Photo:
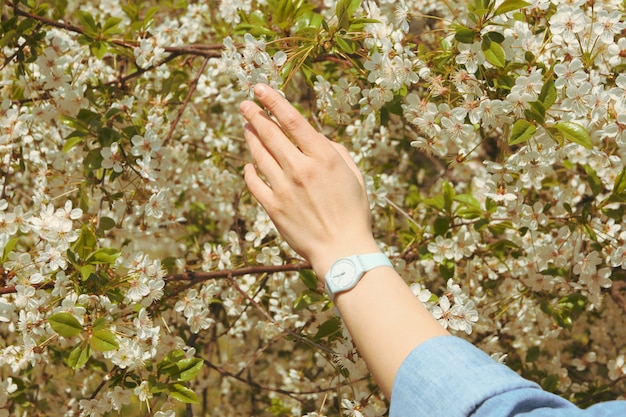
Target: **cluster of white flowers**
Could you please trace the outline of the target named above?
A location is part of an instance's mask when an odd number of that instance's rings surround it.
[[[197,333],[210,327],[214,322],[209,309],[210,304],[214,300],[214,296],[219,292],[219,288],[212,281],[202,287],[200,291],[193,289],[189,290],[181,300],[177,301],[174,307],[175,311],[183,314],[192,333]]]
[[[276,88],[282,80],[280,73],[281,69],[287,60],[287,55],[284,51],[279,51],[272,55],[266,50],[266,42],[262,39],[257,39],[247,32],[244,36],[244,47],[239,51],[232,38],[228,37],[224,40],[224,49],[222,56],[225,65],[239,82],[239,87],[251,97],[253,86],[258,83],[264,83]]]
[[[472,325],[478,321],[479,315],[474,302],[463,292],[460,286],[449,279],[447,282],[447,287],[445,292],[442,296],[438,298],[432,294],[430,290],[423,288],[420,283],[413,283],[410,287],[413,292],[420,301],[425,305],[444,328],[464,332],[468,335],[472,333]]]

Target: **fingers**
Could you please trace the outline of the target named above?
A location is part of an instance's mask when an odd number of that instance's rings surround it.
[[[273,157],[282,168],[287,169],[295,163],[294,159],[298,157],[299,151],[287,137],[279,126],[255,103],[251,101],[243,101],[240,106],[240,111],[251,127],[260,143]],[[251,129],[247,129],[247,132]]]
[[[272,191],[270,187],[260,178],[256,170],[252,164],[246,164],[244,167],[244,179],[246,183],[248,188],[253,195],[259,202],[263,207],[267,208],[271,200],[272,195]]]
[[[274,157],[268,150],[261,141],[254,127],[247,123],[244,127],[244,136],[256,165],[267,179],[271,185],[277,181],[283,176],[282,169]]]
[[[293,106],[275,90],[264,84],[257,84],[254,89],[255,95],[259,100],[277,119],[282,129],[296,144],[304,155],[312,155],[318,153],[328,147],[328,139],[311,126]]]

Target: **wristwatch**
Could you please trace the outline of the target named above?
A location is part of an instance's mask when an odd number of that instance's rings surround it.
[[[346,291],[355,287],[364,273],[380,266],[386,266],[393,267],[387,256],[381,253],[371,253],[373,254],[354,255],[336,260],[325,277],[325,289],[332,301],[337,293]]]

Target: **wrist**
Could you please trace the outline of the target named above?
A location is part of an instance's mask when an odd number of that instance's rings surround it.
[[[335,300],[336,295],[349,291],[357,285],[364,274],[373,269],[385,266],[392,268],[394,267],[386,255],[378,251],[379,252],[357,255],[353,255],[338,259],[331,267],[325,278],[325,289],[331,300]]]
[[[311,265],[319,280],[323,282],[326,275],[335,261],[339,259],[354,255],[359,255],[375,253],[382,253],[381,249],[378,246],[372,236],[369,239],[357,240],[358,244],[348,244],[336,246],[322,251],[310,259]]]

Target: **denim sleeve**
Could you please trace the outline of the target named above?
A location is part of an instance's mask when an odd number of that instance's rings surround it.
[[[411,352],[400,368],[395,379],[391,397],[390,417],[511,417],[626,417],[626,401],[614,401],[597,404],[585,410],[580,409],[561,397],[544,391],[535,383],[526,380],[504,365],[498,363],[476,347],[462,339],[452,336],[441,336],[426,341]]]

